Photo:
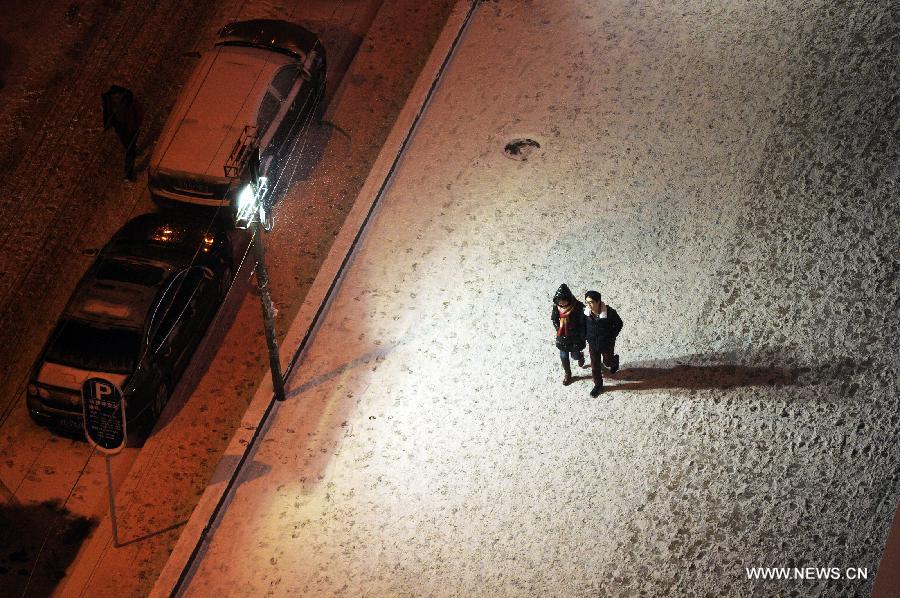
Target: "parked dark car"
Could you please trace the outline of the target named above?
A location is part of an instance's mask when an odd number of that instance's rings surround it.
[[[302,131],[320,104],[324,95],[326,76],[325,50],[317,36],[299,25],[279,20],[259,19],[228,24],[220,32],[214,48],[203,55],[180,94],[157,142],[149,164],[149,188],[152,196],[160,203],[214,207],[232,207],[247,179],[245,171],[247,153],[243,149],[255,143],[260,153],[259,174],[272,180],[280,174],[281,157]]]
[[[120,386],[126,399],[126,415],[129,423],[149,424],[156,421],[228,291],[233,275],[232,251],[226,226],[186,215],[150,213],[139,216],[126,223],[105,246],[77,286],[32,371],[27,391],[27,406],[34,420],[78,434],[82,429],[81,386],[86,379],[99,376]]]

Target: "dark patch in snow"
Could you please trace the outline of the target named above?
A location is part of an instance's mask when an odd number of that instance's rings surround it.
[[[540,144],[535,140],[528,138],[521,138],[509,141],[505,146],[503,151],[506,157],[516,160],[522,161],[526,161],[529,155],[535,150],[540,148]]]

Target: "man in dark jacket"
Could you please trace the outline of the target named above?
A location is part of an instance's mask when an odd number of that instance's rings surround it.
[[[572,381],[570,355],[578,361],[579,366],[584,366],[584,357],[583,352],[586,343],[585,338],[584,304],[577,300],[566,285],[562,283],[555,294],[553,300],[554,305],[551,314],[551,319],[556,330],[556,336],[555,343],[558,349],[564,372],[563,385],[569,385]]]
[[[143,113],[140,104],[129,89],[114,84],[102,96],[104,130],[114,129],[125,149],[125,176],[130,181],[135,181],[134,164],[136,155],[137,139],[142,121]]]
[[[603,365],[609,368],[611,373],[615,373],[619,367],[619,357],[615,352],[615,344],[616,338],[624,325],[617,311],[602,301],[600,292],[594,291],[588,291],[585,295],[585,301],[587,305],[585,312],[585,323],[586,339],[589,349],[594,387],[590,393],[591,397],[597,397],[602,392],[603,384],[601,360]]]

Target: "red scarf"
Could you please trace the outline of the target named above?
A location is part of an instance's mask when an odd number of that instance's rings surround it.
[[[572,310],[575,305],[570,305],[566,308],[564,308],[557,306],[559,313],[560,320],[559,321],[559,327],[557,331],[557,337],[567,336],[567,321],[568,317]]]

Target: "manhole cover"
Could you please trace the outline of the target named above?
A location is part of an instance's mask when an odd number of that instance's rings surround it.
[[[526,161],[529,155],[535,150],[540,148],[540,144],[535,140],[528,138],[520,138],[509,141],[505,146],[503,151],[505,156],[511,159],[522,161]]]

